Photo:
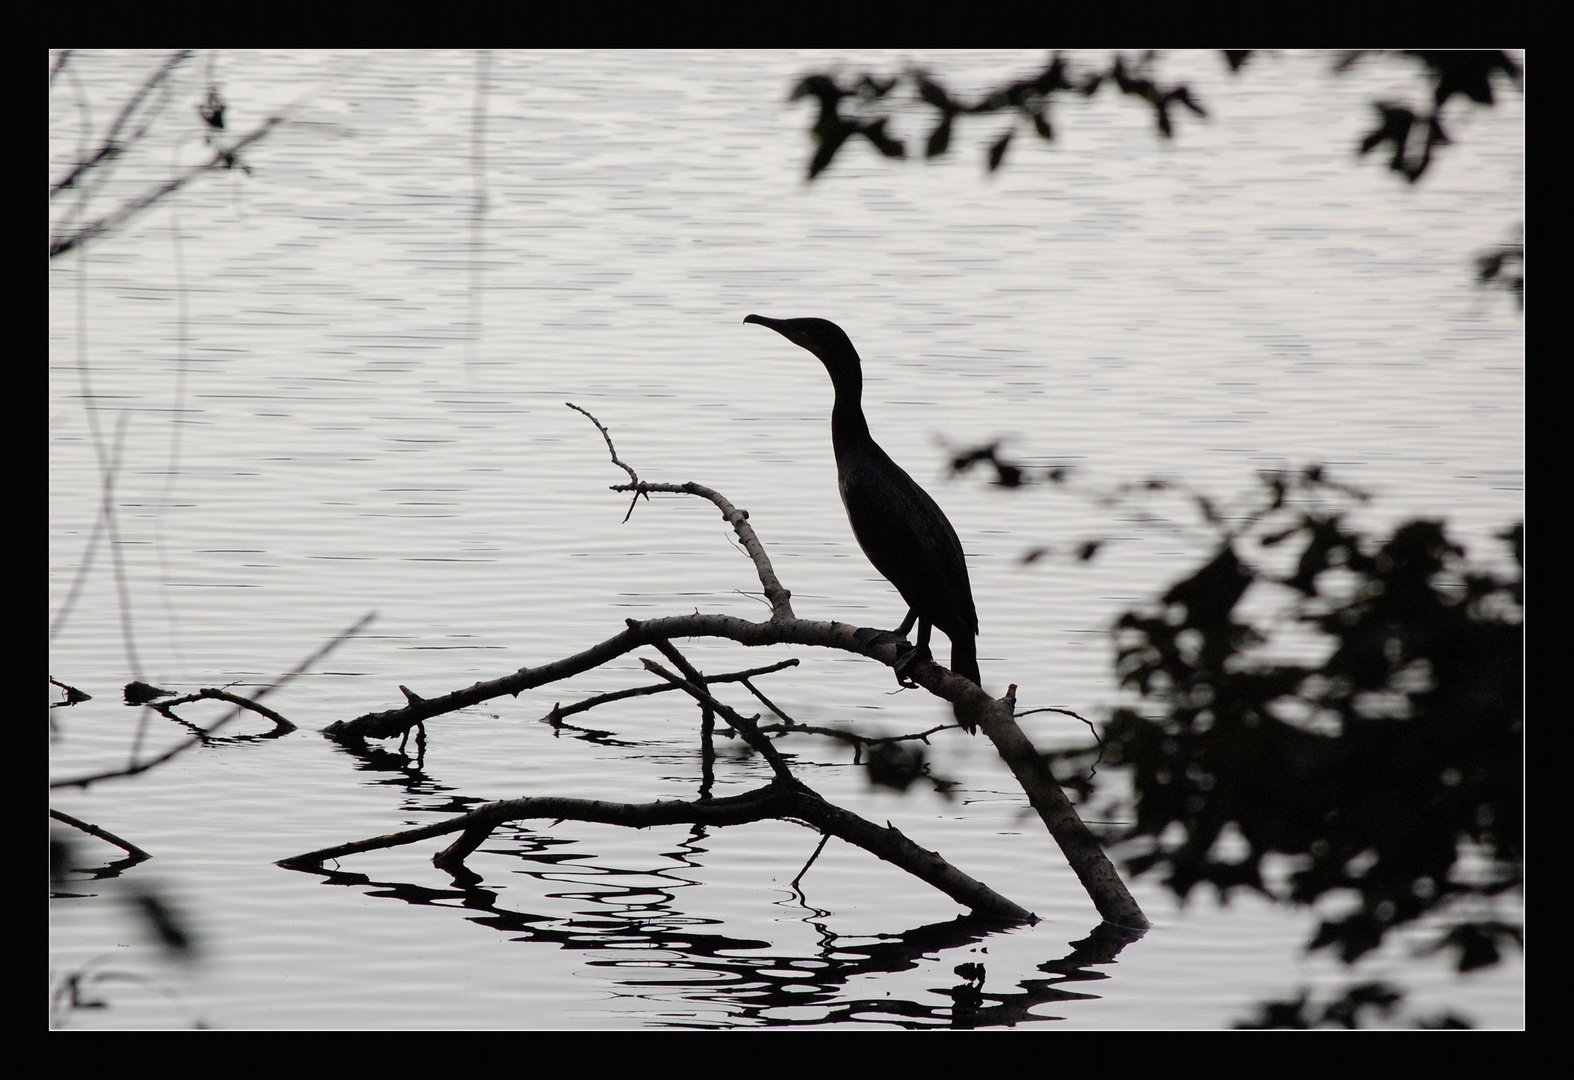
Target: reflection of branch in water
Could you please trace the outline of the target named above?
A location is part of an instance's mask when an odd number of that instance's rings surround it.
[[[1095,994],[1070,990],[1068,985],[1101,982],[1125,946],[1143,936],[1102,922],[1065,952],[1037,965],[1046,976],[992,989],[987,980],[987,947],[1002,924],[973,914],[875,937],[839,934],[813,908],[802,915],[817,942],[812,951],[786,953],[770,942],[725,934],[722,925],[679,916],[672,897],[692,885],[689,859],[672,868],[639,870],[580,862],[570,853],[577,843],[529,831],[511,841],[507,855],[527,868],[513,873],[537,878],[549,898],[573,905],[569,913],[505,909],[499,889],[483,886],[479,876],[456,875],[455,888],[441,889],[344,871],[318,870],[325,882],[414,905],[464,909],[478,923],[525,945],[552,945],[586,955],[590,965],[611,975],[615,987],[643,1000],[681,1002],[687,1015],[698,1007],[721,1011],[728,1027],[817,1027],[850,1022],[914,1029],[1020,1026],[1058,1019],[1067,1014],[1059,1005],[1097,999]],[[921,970],[930,989],[908,997],[861,998],[871,978]],[[943,989],[950,957],[974,959],[976,970]],[[633,965],[634,956],[663,958],[657,971],[646,960]],[[631,873],[638,876],[637,890],[628,884]],[[672,1027],[691,1026],[690,1022],[671,1020]]]

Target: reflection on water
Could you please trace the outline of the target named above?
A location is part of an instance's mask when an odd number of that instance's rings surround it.
[[[1101,923],[1064,955],[1038,964],[1047,977],[1022,981],[1010,988],[989,986],[986,959],[977,949],[994,939],[996,928],[989,920],[969,916],[870,937],[838,934],[833,912],[814,910],[799,893],[797,918],[814,930],[819,942],[811,955],[781,954],[769,941],[728,936],[722,920],[695,918],[680,905],[681,891],[697,887],[679,869],[704,864],[706,830],[699,828],[666,857],[678,866],[658,871],[605,866],[591,854],[570,850],[580,843],[522,831],[509,837],[507,856],[526,867],[516,871],[547,896],[577,907],[568,918],[510,910],[478,875],[464,875],[448,890],[380,880],[344,871],[324,873],[326,882],[417,905],[465,908],[474,922],[510,936],[510,940],[584,953],[584,964],[606,974],[622,992],[639,999],[646,1022],[670,1027],[803,1027],[850,1023],[916,1028],[1008,1026],[1062,1018],[1042,1007],[1095,996],[1066,989],[1063,984],[1107,979],[1103,971],[1138,934]],[[956,965],[954,985],[931,988],[920,998],[858,996],[859,984],[882,984],[884,975],[923,969],[933,978],[941,955],[973,951],[983,961]]]

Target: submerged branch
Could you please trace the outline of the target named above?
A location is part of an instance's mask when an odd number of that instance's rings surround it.
[[[1135,929],[1145,929],[1151,926],[1096,837],[1085,824],[1051,772],[1047,762],[1023,732],[1013,716],[1016,686],[1011,686],[1006,697],[991,702],[980,718],[980,730],[989,738],[1018,781],[1103,918],[1112,924]]]
[[[684,824],[715,826],[741,825],[764,820],[793,820],[849,842],[925,881],[976,913],[1017,922],[1036,922],[1038,917],[947,863],[938,853],[925,850],[892,826],[879,826],[851,812],[830,804],[800,783],[777,781],[741,795],[699,802],[668,800],[637,804],[570,798],[536,797],[495,802],[448,821],[311,852],[278,863],[289,869],[310,869],[330,860],[361,852],[399,846],[458,831],[462,835],[432,859],[437,866],[455,868],[499,826],[512,821],[535,819],[574,820],[640,828]]]
[[[171,699],[148,702],[150,706],[169,718],[176,719],[170,711],[176,706],[203,700],[221,700],[244,710],[253,711],[274,723],[275,727],[271,734],[282,735],[296,730],[296,725],[280,714],[254,700],[216,688],[202,688],[195,693]]]

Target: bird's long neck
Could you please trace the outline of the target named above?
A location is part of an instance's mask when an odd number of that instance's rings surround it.
[[[833,447],[839,459],[845,453],[854,453],[866,447],[874,445],[861,404],[862,379],[860,362],[855,352],[848,356],[821,357],[832,379],[835,395],[831,418]]]
[[[855,452],[874,444],[856,390],[850,395],[838,389],[831,417],[831,424],[833,447],[838,457],[848,452]]]

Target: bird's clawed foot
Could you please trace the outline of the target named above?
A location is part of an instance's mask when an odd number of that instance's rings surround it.
[[[900,649],[894,669],[898,683],[904,688],[917,688],[918,684],[910,678],[909,672],[919,663],[932,659],[927,648],[915,646],[899,631],[888,631],[865,628],[860,630],[856,636],[860,644],[867,646],[894,645]]]
[[[920,663],[932,662],[932,656],[928,648],[924,647],[908,645],[899,657],[894,667],[895,674],[899,685],[905,688],[917,688],[919,684],[911,678],[910,672]]]

